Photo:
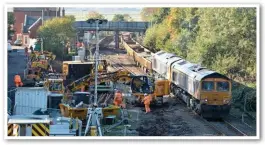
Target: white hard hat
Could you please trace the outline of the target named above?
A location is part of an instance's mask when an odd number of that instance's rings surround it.
[[[145,96],[147,96],[146,92],[144,95]]]

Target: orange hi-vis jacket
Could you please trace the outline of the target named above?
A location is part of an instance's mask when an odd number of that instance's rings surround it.
[[[21,83],[22,81],[21,82],[21,77],[19,75],[15,75],[14,80],[15,83]]]
[[[120,105],[122,103],[123,97],[122,99],[122,94],[120,93],[115,93],[114,104],[116,105]]]
[[[143,99],[145,105],[150,105],[150,103],[152,99],[153,98],[149,95],[147,96]]]

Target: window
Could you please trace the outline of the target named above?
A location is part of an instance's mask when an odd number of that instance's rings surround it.
[[[202,84],[202,90],[206,91],[210,91],[214,90],[214,82],[210,81],[203,81]]]
[[[55,82],[51,84],[50,87],[50,91],[61,91],[62,89],[62,84],[59,82],[55,83],[57,82]]]
[[[217,82],[217,91],[229,91],[229,83],[227,82]]]
[[[175,72],[173,72],[172,77],[173,81],[176,81],[177,79],[177,73]]]
[[[28,37],[26,36],[24,36],[26,46],[28,43]]]
[[[165,53],[163,52],[161,52],[156,55],[161,55]]]
[[[157,67],[156,59],[153,59],[154,61],[153,60],[154,64],[154,68],[158,68]]]
[[[22,40],[22,34],[17,34],[17,40]]]
[[[182,65],[183,65],[187,63],[186,61],[183,61],[177,64]]]

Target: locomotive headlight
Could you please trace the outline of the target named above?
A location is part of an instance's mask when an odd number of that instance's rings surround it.
[[[204,103],[207,103],[209,101],[207,100],[209,99],[205,98],[201,100],[203,104]]]
[[[225,104],[229,104],[230,103],[230,99],[224,99],[223,102]]]

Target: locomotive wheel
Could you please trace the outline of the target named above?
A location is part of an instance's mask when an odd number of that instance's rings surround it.
[[[201,115],[201,109],[200,104],[197,104],[195,108],[195,112],[199,115]]]

